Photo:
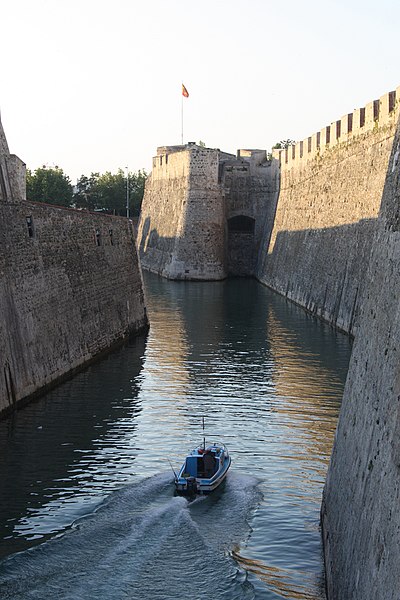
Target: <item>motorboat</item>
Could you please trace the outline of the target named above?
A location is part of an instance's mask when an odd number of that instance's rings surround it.
[[[179,472],[175,477],[175,482],[176,492],[181,495],[192,496],[199,494],[208,494],[215,490],[225,480],[229,468],[231,464],[231,460],[228,450],[224,444],[217,442],[207,445],[207,447],[205,442],[191,451],[187,456]]]

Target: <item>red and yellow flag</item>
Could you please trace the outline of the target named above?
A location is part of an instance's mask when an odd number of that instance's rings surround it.
[[[182,82],[182,95],[187,98],[189,97],[189,93],[187,89],[186,88]]]

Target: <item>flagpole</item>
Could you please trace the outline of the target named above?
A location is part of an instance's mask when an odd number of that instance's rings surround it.
[[[189,93],[187,89],[182,82],[182,88],[181,107],[181,140],[182,146],[184,143],[184,137],[183,133],[184,125],[183,108],[184,98],[188,98],[189,97]]]
[[[183,94],[181,94],[181,143],[183,146]]]

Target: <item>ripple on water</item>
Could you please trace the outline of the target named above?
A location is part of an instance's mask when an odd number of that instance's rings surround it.
[[[62,385],[0,425],[0,480],[7,483],[0,488],[0,557],[32,547],[0,563],[0,598],[108,598],[173,599],[182,597],[228,599],[323,598],[319,507],[350,351],[348,340],[250,279],[203,284],[170,282],[146,276],[146,292],[151,328],[148,338],[140,338]],[[177,469],[185,453],[201,438],[201,415],[206,415],[206,438],[226,441],[232,456],[232,466],[225,487],[211,497],[191,503],[174,496],[167,456]]]
[[[181,597],[208,597],[209,592],[220,598],[254,598],[253,589],[228,553],[228,549],[248,536],[249,531],[248,518],[260,498],[256,479],[234,473],[225,486],[214,495],[189,502],[184,498],[174,496],[174,486],[170,473],[162,473],[115,492],[91,515],[78,521],[73,528],[60,537],[31,550],[14,556],[4,562],[0,577],[0,595],[3,600],[31,599],[56,597],[68,599],[107,598],[162,598],[166,600]]]

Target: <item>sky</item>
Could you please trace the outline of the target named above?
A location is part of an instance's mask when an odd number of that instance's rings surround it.
[[[1,118],[11,152],[18,155],[32,170],[44,165],[61,167],[74,184],[80,175],[122,169],[150,171],[157,146],[181,144],[182,81],[190,93],[183,100],[184,142],[201,140],[209,147],[235,153],[238,148],[260,148],[268,150],[278,141],[284,139],[302,140],[344,115],[400,86],[398,35],[400,8],[399,0],[246,0],[79,0],[0,0],[0,102]]]

